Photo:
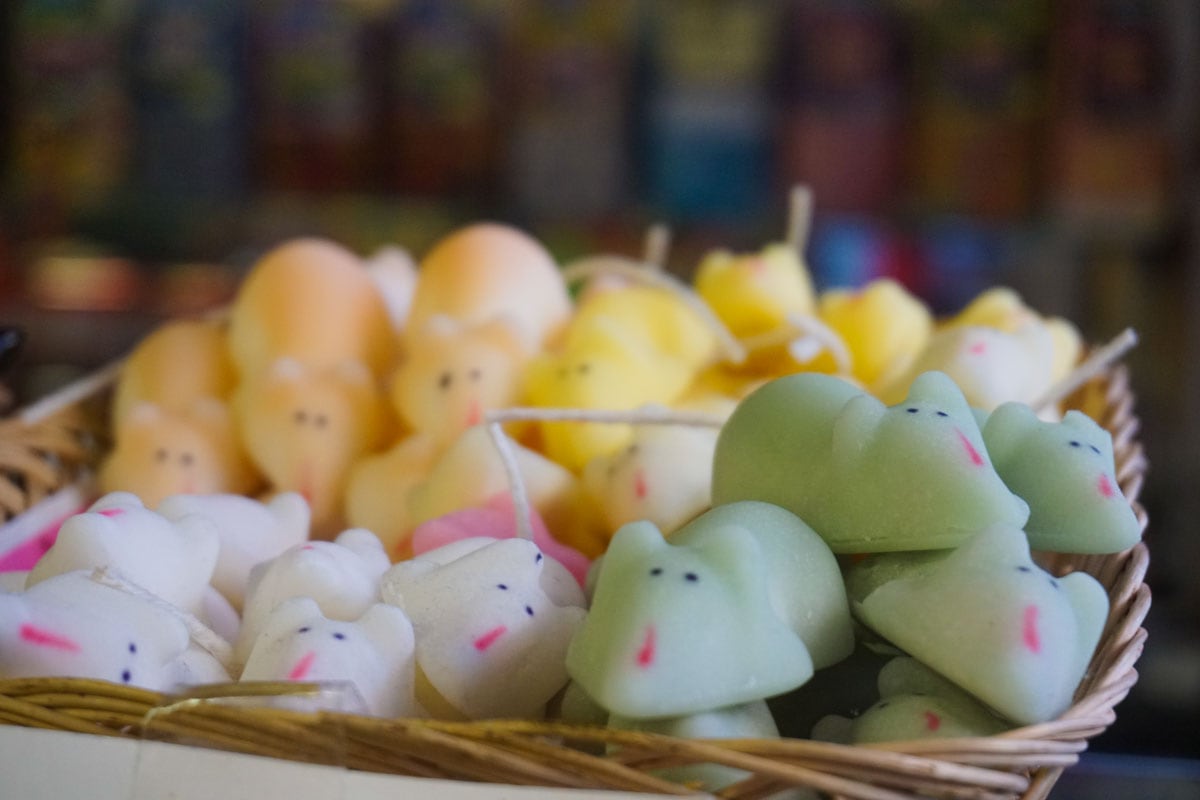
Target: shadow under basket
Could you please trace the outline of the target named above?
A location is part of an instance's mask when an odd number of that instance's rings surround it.
[[[718,763],[744,770],[748,777],[716,793],[723,798],[761,798],[792,787],[814,789],[831,796],[875,800],[916,797],[961,798],[1044,798],[1093,738],[1115,721],[1115,708],[1137,681],[1135,665],[1147,636],[1142,624],[1151,603],[1145,580],[1149,552],[1141,542],[1123,553],[1097,556],[1039,553],[1039,561],[1056,575],[1082,570],[1096,577],[1109,592],[1110,612],[1099,646],[1068,710],[1055,720],[988,737],[910,741],[851,746],[796,739],[762,740],[693,740],[544,721],[447,722],[376,718],[338,713],[312,714],[223,701],[234,687],[200,687],[200,693],[182,698],[94,680],[47,678],[0,680],[0,723],[105,736],[161,740],[303,762],[333,764],[370,772],[503,784],[618,790],[665,794],[695,794],[697,789],[658,777],[658,770],[694,763]],[[5,519],[34,505],[87,472],[104,453],[103,407],[112,379],[95,381],[50,415],[21,413],[0,421],[0,513]],[[1073,394],[1066,405],[1086,412],[1112,434],[1118,481],[1145,532],[1146,516],[1138,501],[1146,467],[1126,368],[1117,365]]]

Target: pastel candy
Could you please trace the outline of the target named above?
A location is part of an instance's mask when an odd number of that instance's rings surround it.
[[[241,629],[235,652],[240,661],[244,662],[258,634],[277,605],[293,597],[309,597],[315,600],[324,615],[332,619],[347,621],[357,618],[379,599],[379,581],[391,563],[378,538],[366,529],[350,529],[340,534],[333,542],[313,541],[292,547],[276,557],[253,568],[248,582]]]
[[[574,604],[558,604],[568,587],[560,582],[552,595],[542,584],[543,571],[553,565],[532,542],[522,539],[503,539],[480,544],[467,540],[451,545],[454,558],[438,552],[393,566],[383,580],[382,598],[404,609],[412,621],[416,635],[417,699],[435,717],[483,719],[511,717],[537,718],[545,715],[547,704],[568,682],[564,659],[567,647],[585,614],[582,592],[572,579]]]
[[[955,547],[988,523],[1003,522],[1021,527],[1028,517],[1028,506],[1005,486],[990,463],[975,417],[952,380],[937,372],[920,375],[904,402],[890,408],[844,381],[826,375],[806,373],[775,379],[742,401],[720,433],[714,460],[713,498],[716,505],[757,499],[787,508],[809,524],[836,553],[881,552]]]
[[[446,315],[468,324],[479,324],[504,316],[514,322],[527,352],[532,353],[542,349],[558,335],[571,313],[571,304],[565,283],[552,256],[536,239],[513,227],[494,223],[478,223],[455,230],[440,241],[422,258],[408,319],[407,332],[420,331],[431,316]]]
[[[482,537],[497,539],[514,538],[520,535],[517,524],[513,501],[510,493],[500,493],[481,506],[467,508],[426,521],[415,529],[412,536],[412,552],[419,555],[463,539]],[[530,522],[534,542],[544,554],[562,564],[582,587],[591,563],[585,555],[554,538],[535,509],[530,509]]]
[[[185,515],[173,520],[145,507],[137,496],[121,491],[102,496],[86,512],[69,517],[61,527],[55,543],[34,566],[27,580],[28,587],[54,576],[77,570],[110,569],[139,587],[192,614],[199,614],[218,559],[219,537],[213,521],[199,515]]]
[[[564,347],[569,350],[575,348],[592,328],[617,329],[649,354],[680,363],[694,371],[710,362],[716,354],[717,344],[715,333],[700,313],[671,291],[653,286],[633,285],[591,293],[578,306],[567,331]]]
[[[1041,421],[1026,405],[1008,402],[991,413],[983,427],[983,437],[994,464],[1003,481],[1029,504],[1031,514],[1025,529],[1031,548],[1072,553],[1110,553],[1125,550],[1140,540],[1141,528],[1131,506],[1122,493],[1116,478],[1111,435],[1081,411],[1068,411],[1060,423]]]
[[[524,365],[529,358],[513,325],[501,318],[471,326],[464,325],[448,317],[436,316],[427,319],[422,330],[409,333],[410,352],[392,378],[389,394],[393,406],[411,430],[430,436],[441,446],[447,445],[466,429],[481,422],[487,412],[517,404],[522,394]]]
[[[181,619],[160,607],[125,592],[90,580],[90,571],[74,571],[53,576],[19,593],[0,593],[0,677],[84,677],[158,690],[168,690],[192,675],[180,665],[189,648],[189,632]]]
[[[465,508],[482,505],[499,493],[510,493],[510,482],[499,452],[486,426],[477,426],[467,430],[435,460],[424,480],[415,485],[409,493],[409,520],[414,525]],[[512,441],[512,450],[529,500],[558,540],[590,556],[598,555],[605,542],[584,503],[583,486],[573,473],[535,450]]]
[[[391,422],[385,400],[371,373],[360,363],[346,360],[327,367],[315,368],[293,358],[280,358],[263,371],[243,380],[235,392],[233,404],[239,430],[249,455],[276,491],[296,491],[311,505],[313,528],[320,530],[336,529],[340,522],[343,492],[350,467],[361,457],[380,448],[386,440]]]
[[[846,579],[853,612],[865,625],[1014,722],[1025,724],[1051,720],[1067,708],[1098,643],[1108,611],[1108,596],[1096,579],[1079,571],[1057,579],[1033,564],[1024,533],[1018,527],[993,523],[956,549],[932,553],[876,555],[851,568]]]
[[[813,731],[813,738],[854,744],[891,741],[904,741],[928,738],[951,738],[995,735],[1011,727],[964,691],[910,657],[898,657],[888,662],[880,672],[878,680],[880,700],[852,719],[830,716],[819,721]]]
[[[328,619],[312,598],[298,597],[285,601],[273,610],[254,643],[240,680],[323,682],[349,682],[362,707],[347,710],[336,695],[319,698],[326,702],[314,704],[304,697],[281,698],[280,705],[308,710],[328,704],[335,708],[384,717],[416,716],[422,714],[413,693],[415,643],[412,624],[401,608],[381,603],[373,604],[357,619],[346,621]]]
[[[649,520],[663,531],[672,532],[711,506],[712,464],[717,435],[717,429],[670,425],[647,425],[635,429],[632,442],[620,451],[592,459],[583,470],[584,485],[611,533],[629,521]]]
[[[211,583],[237,610],[243,606],[246,585],[251,570],[254,566],[277,556],[287,549],[308,539],[310,512],[307,504],[298,493],[283,493],[266,502],[232,494],[176,495],[167,498],[157,506],[157,512],[172,520],[178,520],[196,513],[211,520],[219,538],[219,552]]]
[[[954,380],[971,406],[988,411],[1007,401],[1033,403],[1048,390],[1053,380],[1054,341],[1047,327],[1035,322],[1024,326],[1011,333],[984,326],[956,326],[945,328],[935,333],[907,371],[877,389],[879,396],[887,403],[898,402],[917,375],[934,370],[944,372]]]
[[[765,701],[758,700],[680,717],[652,719],[622,717],[618,715],[609,715],[609,727],[622,730],[634,730],[681,738],[698,739],[779,739],[779,731]],[[702,790],[713,792],[747,777],[746,771],[718,764],[705,763],[655,771],[660,776],[676,782],[698,785]]]
[[[1012,333],[1031,323],[1045,325],[1053,344],[1052,379],[1056,381],[1064,378],[1078,362],[1082,349],[1082,337],[1077,327],[1067,320],[1058,317],[1042,318],[1022,300],[1019,294],[1007,287],[994,287],[983,291],[946,324],[951,325],[981,325]]]
[[[775,611],[766,581],[767,559],[754,536],[739,528],[689,544],[671,545],[650,522],[635,522],[618,529],[598,570],[591,610],[567,653],[567,669],[584,691],[612,713],[633,718],[675,717],[770,697],[800,686],[812,676],[812,660],[805,645]]]
[[[784,242],[765,246],[760,253],[740,255],[722,249],[707,254],[697,268],[695,283],[697,291],[735,336],[745,337],[766,333],[786,325],[788,314],[812,314],[815,309],[815,295],[811,278],[795,247]]]
[[[819,317],[840,336],[851,354],[853,376],[867,386],[872,388],[887,382],[907,368],[926,344],[933,330],[933,317],[926,305],[910,293],[899,283],[890,279],[878,279],[857,291],[829,290],[820,295]],[[820,371],[832,371],[825,367]]]
[[[595,320],[585,331],[572,330],[570,348],[534,359],[527,374],[527,395],[532,406],[556,408],[629,410],[651,403],[669,404],[682,395],[695,375],[695,369],[679,360],[660,356],[613,320]],[[576,472],[581,471],[592,458],[613,453],[632,441],[632,428],[626,425],[590,423],[574,421],[547,421],[539,424],[544,452],[555,461]]]
[[[855,646],[852,622],[841,571],[835,557],[823,540],[804,521],[782,508],[763,502],[745,501],[712,508],[667,538],[672,544],[695,546],[743,531],[755,539],[766,561],[765,580],[774,610],[803,641],[809,652],[815,669],[827,667],[849,656]]]

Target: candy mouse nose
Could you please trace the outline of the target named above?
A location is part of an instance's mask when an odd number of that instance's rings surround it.
[[[642,643],[637,652],[635,658],[635,662],[639,668],[646,669],[653,665],[656,655],[656,631],[654,625],[648,625],[644,634]]]
[[[503,625],[499,625],[483,634],[474,640],[473,644],[476,650],[483,652],[490,648],[497,640],[507,632],[507,627]]]
[[[297,661],[288,674],[288,680],[295,681],[301,681],[305,679],[311,669],[317,654],[313,651],[309,651]]]

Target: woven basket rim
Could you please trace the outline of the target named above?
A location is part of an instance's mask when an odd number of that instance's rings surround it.
[[[994,736],[846,745],[802,739],[740,740],[692,740],[551,721],[501,720],[470,722],[373,718],[335,712],[309,714],[275,708],[245,708],[81,678],[0,678],[0,724],[130,737],[150,737],[293,760],[333,763],[365,771],[507,784],[614,789],[663,794],[695,794],[695,790],[653,775],[652,770],[689,763],[712,762],[746,770],[750,776],[718,793],[726,798],[756,798],[799,785],[847,798],[902,798],[920,796],[1035,799],[1047,797],[1061,771],[1075,763],[1090,739],[1107,729],[1116,718],[1115,709],[1137,681],[1136,663],[1148,636],[1143,624],[1152,599],[1145,577],[1150,551],[1141,540],[1124,553],[1096,556],[1045,554],[1047,567],[1058,574],[1080,569],[1098,578],[1109,592],[1110,612],[1102,637],[1073,704],[1055,720],[1016,728]],[[0,512],[25,510],[86,472],[102,451],[103,422],[82,412],[82,405],[110,390],[118,370],[113,366],[63,390],[60,405],[44,404],[35,420],[19,413],[0,421]],[[1139,423],[1127,368],[1118,364],[1074,394],[1068,406],[1082,408],[1113,435],[1118,480],[1144,532],[1148,518],[1138,499],[1148,465],[1137,437]],[[12,503],[13,481],[3,482],[14,470],[23,470],[20,502]],[[563,741],[603,746],[601,755],[562,746]]]

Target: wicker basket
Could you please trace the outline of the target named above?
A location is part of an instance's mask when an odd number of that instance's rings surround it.
[[[1040,554],[1043,563],[1056,575],[1083,569],[1108,588],[1112,609],[1098,648],[1071,707],[1055,721],[1014,729],[998,736],[846,746],[803,740],[684,740],[649,734],[526,720],[455,723],[420,720],[389,720],[334,713],[306,714],[228,701],[232,687],[205,687],[204,693],[181,698],[103,682],[74,679],[20,679],[0,681],[0,723],[118,737],[149,738],[305,762],[333,764],[371,772],[507,784],[623,790],[665,794],[695,794],[695,789],[656,777],[655,770],[692,763],[715,762],[745,770],[750,776],[718,793],[725,798],[761,798],[791,787],[807,787],[838,797],[883,800],[910,798],[1046,798],[1062,770],[1074,764],[1090,739],[1104,731],[1115,719],[1114,709],[1138,679],[1134,666],[1147,635],[1141,626],[1150,605],[1150,593],[1144,582],[1149,553],[1141,542],[1124,553],[1100,556]],[[115,369],[72,388],[65,407],[41,406],[0,421],[0,512],[6,518],[35,504],[69,482],[101,456],[106,436],[95,406],[104,404]],[[1075,393],[1068,404],[1090,414],[1113,435],[1118,480],[1145,530],[1146,514],[1137,501],[1146,467],[1126,369],[1116,366]]]

